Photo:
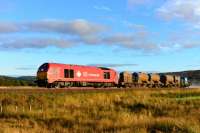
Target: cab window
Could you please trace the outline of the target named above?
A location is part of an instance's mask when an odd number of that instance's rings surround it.
[[[67,78],[74,78],[74,70],[72,69],[64,69],[64,77]]]
[[[104,72],[104,79],[110,79],[110,72]]]

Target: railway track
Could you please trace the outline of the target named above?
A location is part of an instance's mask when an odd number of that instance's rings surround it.
[[[157,90],[155,91],[170,90],[179,90],[177,89],[183,90],[183,88],[125,88],[127,89],[121,88],[101,88],[85,87],[77,87],[63,88],[59,89],[55,88],[47,89],[49,88],[33,87],[0,87],[0,93],[8,93],[10,92],[25,93],[23,92],[28,93],[56,93],[73,92],[79,92],[92,91],[90,92],[95,91],[130,91],[128,90],[140,91],[144,90],[145,91],[153,91]],[[186,89],[185,87],[184,90]]]
[[[85,87],[78,87],[62,88],[58,89],[56,88],[52,88],[48,89],[50,88],[33,87],[0,87],[0,93],[9,92],[19,92],[17,93],[24,92],[36,92],[41,93],[39,92],[45,93],[45,92],[49,93],[50,92],[55,93],[70,92],[81,91],[79,92],[88,91],[117,91],[124,90],[126,89],[112,88],[101,88]],[[126,90],[128,90],[127,88]]]

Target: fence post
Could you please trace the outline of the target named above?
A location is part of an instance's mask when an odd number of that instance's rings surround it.
[[[32,109],[31,105],[29,105],[29,111],[33,110]]]
[[[41,113],[43,113],[43,105],[40,105]]]
[[[15,111],[18,112],[18,106],[15,106]]]

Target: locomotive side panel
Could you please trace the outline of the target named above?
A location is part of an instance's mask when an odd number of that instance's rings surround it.
[[[65,86],[65,83],[73,83],[73,86],[75,82],[77,84],[88,83],[111,83],[109,84],[111,87],[111,84],[118,84],[118,79],[117,72],[111,69],[101,68],[94,67],[88,66],[71,65],[59,64],[49,63],[49,67],[47,72],[46,73],[47,77],[46,75],[47,82],[48,84],[61,83],[62,83],[62,86]]]

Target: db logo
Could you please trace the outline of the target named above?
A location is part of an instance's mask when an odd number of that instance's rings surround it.
[[[76,73],[77,77],[81,77],[81,75],[82,75],[80,71],[79,71]]]

